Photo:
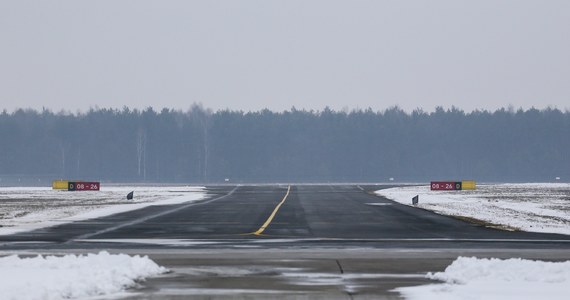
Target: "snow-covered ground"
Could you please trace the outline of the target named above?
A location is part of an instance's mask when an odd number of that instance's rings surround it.
[[[570,234],[570,183],[530,183],[528,184],[500,184],[478,185],[476,190],[470,191],[431,191],[429,186],[409,186],[393,188],[376,191],[376,194],[407,205],[412,205],[412,197],[419,195],[419,207],[441,214],[472,218],[480,220],[506,228],[516,229],[526,231]]]
[[[44,300],[57,299],[70,299],[102,296],[109,297],[117,294],[123,295],[126,288],[136,287],[137,283],[147,277],[158,275],[168,271],[164,268],[159,266],[147,257],[133,256],[122,254],[113,255],[105,252],[80,256],[73,255],[59,256],[38,256],[25,259],[15,255],[0,258],[0,299],[13,300],[21,299],[26,300],[40,299]]]
[[[445,283],[411,287],[399,288],[395,290],[404,295],[406,299],[413,300],[417,299],[428,300],[466,299],[475,300],[511,299],[515,300],[526,299],[568,299],[570,292],[570,261],[562,262],[550,262],[515,259],[502,260],[498,259],[483,259],[463,257],[459,257],[443,272],[429,273],[425,276],[431,279],[443,281]]]
[[[78,191],[74,192],[55,190],[50,188],[26,187],[0,188],[0,235],[9,234],[37,229],[75,221],[90,219],[142,208],[152,205],[161,205],[174,204],[200,200],[206,197],[205,187],[186,187],[182,186],[170,187],[160,187],[156,186],[144,187],[113,186],[109,187],[103,186],[100,191]],[[127,200],[126,196],[130,191],[134,191],[134,200]]]

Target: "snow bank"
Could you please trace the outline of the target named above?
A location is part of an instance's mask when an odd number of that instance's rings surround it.
[[[123,254],[113,255],[106,252],[101,252],[97,254],[90,254],[83,256],[68,255],[60,257],[54,256],[39,256],[31,258],[22,258],[15,255],[0,258],[0,299],[12,300],[21,299],[31,300],[36,299],[69,299],[108,295],[122,292],[127,288],[135,286],[137,281],[166,272],[165,268],[159,266],[147,257],[131,256]]]
[[[554,184],[556,183],[547,184],[530,183],[532,184],[503,184],[479,185],[475,191],[431,191],[428,186],[410,186],[393,188],[376,191],[376,194],[407,205],[411,205],[411,198],[419,194],[419,203],[418,207],[442,214],[467,217],[482,220],[494,224],[526,231],[570,234],[570,184],[564,183]]]
[[[90,191],[72,192],[51,189],[47,187],[43,188],[29,187],[0,188],[0,203],[2,207],[0,214],[0,235],[10,234],[58,225],[60,224],[100,217],[143,208],[152,205],[170,205],[200,200],[206,197],[205,187],[186,187],[182,186],[172,187],[153,186],[145,187],[115,186],[107,187],[103,186],[99,192]],[[135,196],[133,200],[126,200],[126,194],[133,190]]]
[[[443,281],[445,284],[436,284],[395,289],[408,299],[442,300],[451,299],[502,299],[567,299],[570,292],[570,261],[562,262],[550,262],[515,259],[502,260],[498,259],[484,259],[459,257],[443,272],[429,273],[425,276],[431,279]]]

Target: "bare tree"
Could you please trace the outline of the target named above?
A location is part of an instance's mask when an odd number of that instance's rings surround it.
[[[61,173],[62,178],[65,177],[66,162],[66,158],[65,147],[63,142],[60,142],[61,160]]]
[[[142,172],[143,181],[144,180],[146,180],[146,153],[147,137],[146,132],[143,128],[139,128],[137,135],[137,157],[138,171],[138,175],[140,178]]]
[[[202,160],[203,158],[202,168],[203,180],[206,184],[209,178],[208,173],[208,166],[210,149],[209,144],[209,133],[210,121],[212,112],[203,108],[200,104],[195,104],[191,107],[190,114],[192,118],[200,127],[202,132],[203,151]]]

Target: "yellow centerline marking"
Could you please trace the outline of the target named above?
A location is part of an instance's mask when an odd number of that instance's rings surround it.
[[[289,185],[286,193],[284,197],[280,203],[276,206],[272,213],[262,226],[256,231],[251,234],[256,235],[258,236],[261,235],[270,224],[278,211],[282,205],[283,205],[287,198],[290,192],[291,186]]]

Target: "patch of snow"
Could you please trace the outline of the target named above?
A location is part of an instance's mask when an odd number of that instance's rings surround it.
[[[435,280],[443,281],[443,284],[435,284],[413,287],[395,288],[407,299],[443,300],[452,299],[483,299],[487,300],[502,299],[567,299],[570,292],[570,261],[562,262],[549,262],[518,259],[481,259],[473,257],[458,257],[444,272],[428,273],[426,277]]]
[[[145,244],[158,245],[181,246],[207,245],[219,244],[224,243],[219,241],[213,240],[202,240],[180,239],[77,239],[73,241],[79,242],[100,243],[122,243]]]
[[[0,258],[0,299],[16,300],[21,299],[29,300],[40,299],[72,299],[124,293],[126,288],[135,287],[137,283],[147,277],[158,275],[168,271],[164,268],[159,266],[147,257],[133,256],[122,254],[113,255],[103,251],[97,254],[91,254],[79,256],[71,255],[59,256],[39,256],[25,259],[15,255]]]
[[[234,298],[238,295],[259,294],[282,294],[285,292],[282,290],[254,289],[235,289],[227,288],[229,289],[203,288],[190,288],[178,289],[171,288],[167,289],[162,289],[156,293],[156,295],[167,296],[206,296],[205,299],[211,299],[216,296],[230,296],[230,298]],[[301,293],[304,294],[308,292],[300,291],[291,291],[287,290],[286,293],[291,294]],[[239,297],[247,299],[250,297]]]
[[[35,187],[24,188],[20,187],[0,188],[0,202],[2,206],[2,212],[0,212],[0,235],[4,235],[43,228],[71,222],[101,217],[143,208],[154,205],[171,205],[200,200],[206,197],[205,187],[144,187],[112,186],[110,187],[101,187],[101,191],[81,191],[73,192],[56,190],[46,187],[41,188]],[[126,200],[126,194],[133,190],[135,196],[133,200]]]
[[[240,265],[235,267],[225,266],[202,266],[179,268],[176,269],[176,273],[181,274],[179,273],[190,274],[196,276],[204,276],[227,277],[239,277],[257,275],[274,275],[286,272],[299,272],[305,269],[301,268],[294,268],[271,266],[258,266]]]
[[[496,224],[527,231],[549,233],[570,234],[570,183],[530,183],[528,184],[500,184],[478,185],[477,190],[451,191],[431,191],[429,186],[408,186],[385,189],[376,191],[376,194],[406,205],[412,205],[412,197],[419,195],[419,203],[417,207],[433,211],[440,214],[473,218]]]
[[[394,278],[422,278],[425,276],[418,274],[405,274],[383,273],[348,273],[343,274],[335,273],[328,273],[294,272],[285,272],[281,275],[288,278],[294,278],[304,282],[304,284],[320,283],[327,284],[336,283],[342,282],[346,280],[365,279]]]

